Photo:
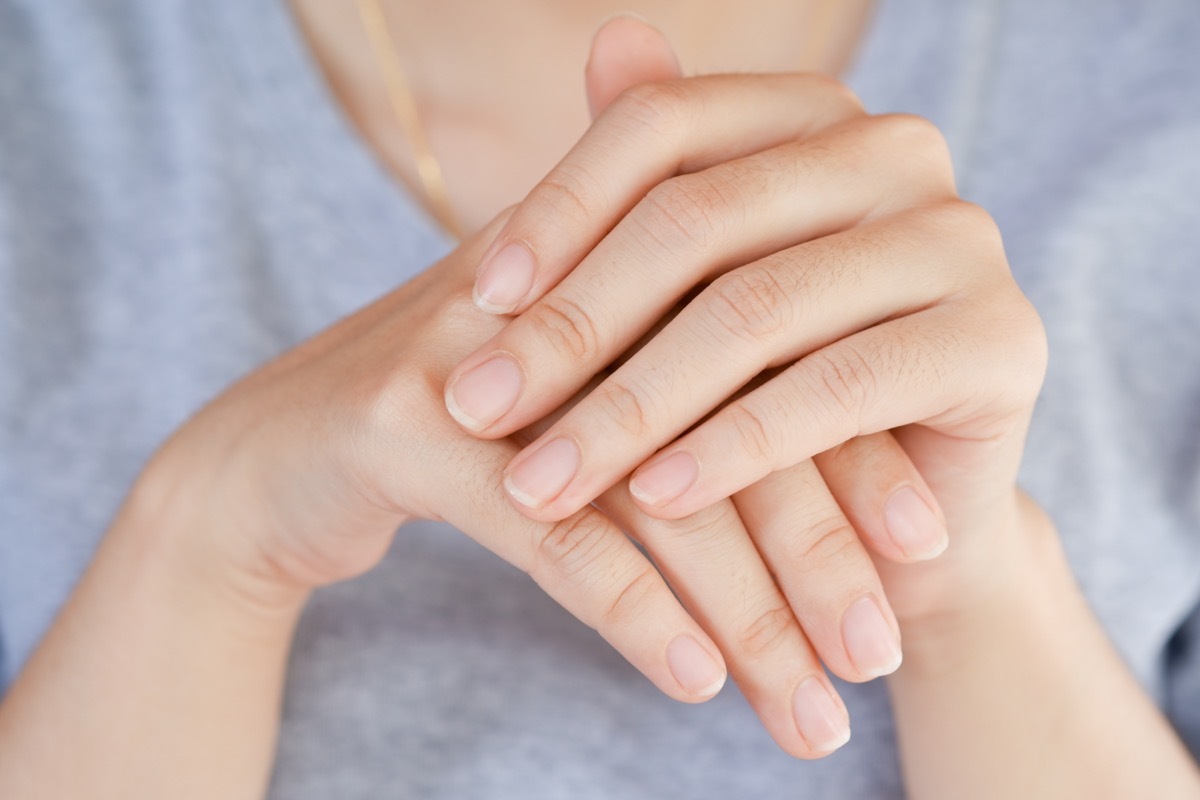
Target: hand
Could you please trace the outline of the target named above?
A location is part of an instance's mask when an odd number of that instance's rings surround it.
[[[638,536],[689,609],[714,637],[730,664],[731,671],[778,742],[788,751],[803,756],[829,752],[846,739],[845,710],[814,662],[813,648],[833,671],[849,680],[865,680],[894,670],[899,661],[899,644],[895,621],[863,544],[811,461],[772,475],[739,497],[736,508],[727,500],[677,523],[653,525],[619,490],[619,502],[603,496],[598,505]],[[930,557],[944,548],[945,534],[929,491],[904,454],[888,434],[857,439],[843,448],[839,468],[870,475],[862,518],[902,488],[908,498],[930,511],[934,523],[898,541],[873,525],[876,551],[902,561]],[[669,48],[653,30],[627,20],[616,20],[598,34],[589,68],[589,97],[593,110],[601,110],[617,94],[604,79],[636,60],[634,71],[677,71]],[[505,377],[486,366],[476,375],[483,404],[492,401],[497,387],[486,384]],[[786,565],[775,580],[769,565]],[[797,726],[805,739],[797,744]]]
[[[140,516],[188,520],[194,560],[223,575],[228,586],[262,604],[287,602],[315,587],[354,576],[371,568],[385,553],[399,525],[411,517],[445,519],[529,574],[564,607],[596,629],[668,695],[687,702],[708,698],[725,676],[719,652],[702,628],[686,613],[648,561],[615,525],[591,507],[554,524],[529,521],[513,509],[500,489],[501,468],[519,449],[512,441],[481,442],[462,433],[441,407],[441,387],[451,365],[501,327],[502,322],[477,310],[469,300],[473,269],[496,224],[406,285],[260,369],[224,393],[175,434],[155,457],[134,490]],[[672,674],[670,657],[682,648],[683,680]]]
[[[528,574],[569,611],[599,632],[668,696],[691,703],[710,698],[725,682],[725,653],[744,691],[781,747],[794,755],[813,758],[837,748],[849,734],[846,714],[800,624],[757,553],[732,502],[726,499],[683,521],[660,521],[641,512],[622,485],[603,495],[603,512],[588,507],[556,523],[532,521],[515,511],[500,487],[503,467],[532,434],[526,430],[496,441],[481,441],[461,431],[442,407],[441,388],[452,365],[502,327],[503,320],[481,313],[470,300],[473,269],[498,223],[408,284],[255,372],[216,399],[172,437],[144,472],[131,500],[141,524],[182,538],[172,551],[256,608],[295,607],[311,588],[359,575],[379,561],[403,520],[415,517],[445,519]],[[776,534],[793,521],[769,509],[758,528]],[[651,546],[672,589],[624,532]],[[792,492],[810,478],[797,469],[779,475]],[[862,592],[880,593],[873,577]],[[671,589],[687,600],[686,612]],[[853,663],[845,672],[860,678]]]
[[[629,348],[675,304],[690,297],[681,313],[507,466],[505,482],[513,503],[532,519],[553,520],[582,507],[641,463],[629,486],[643,512],[679,520],[776,472],[814,457],[830,490],[845,502],[853,526],[886,550],[889,531],[928,547],[939,539],[937,510],[913,480],[916,496],[856,479],[840,460],[856,437],[891,431],[944,509],[951,530],[981,532],[1009,529],[1016,506],[1014,481],[1028,419],[1044,371],[1045,343],[1039,320],[1011,278],[995,225],[984,211],[957,198],[947,147],[932,124],[910,116],[867,116],[845,88],[814,75],[709,76],[635,87],[612,104],[575,148],[519,206],[481,264],[475,295],[484,309],[521,315],[452,371],[446,405],[463,426],[484,437],[503,436],[545,413]],[[961,561],[980,565],[988,547],[961,542],[947,563],[922,567],[919,582],[881,562],[893,606],[902,618],[930,611],[964,584]],[[739,388],[766,372],[763,384],[739,396]]]
[[[770,732],[785,750],[802,758],[822,755],[846,740],[847,715],[797,617],[751,542],[739,512],[728,499],[682,521],[660,521],[641,512],[621,485],[599,499],[608,516],[588,507],[556,523],[532,522],[512,509],[500,487],[501,470],[530,431],[483,443],[463,433],[444,412],[440,393],[451,365],[502,328],[502,321],[479,312],[470,302],[471,269],[500,227],[496,224],[409,284],[261,369],[221,396],[174,436],[150,465],[133,496],[141,518],[187,520],[193,562],[257,604],[268,605],[304,595],[310,588],[362,573],[382,556],[400,523],[411,517],[444,518],[531,575],[566,608],[595,628],[669,696],[686,701],[704,700],[718,690],[725,677],[725,660]],[[829,496],[808,492],[818,501],[805,506],[765,504],[754,523],[766,546],[805,547],[805,538],[779,537],[794,521],[818,532],[829,521],[846,531],[846,520]],[[821,655],[853,680],[879,673],[878,663],[855,663],[843,648],[836,615],[826,619],[820,602],[808,602],[805,625],[836,644],[837,653]],[[860,547],[860,594],[887,612],[877,580]],[[685,612],[662,578],[614,523],[648,546],[691,613]],[[779,487],[790,494],[813,479],[807,465],[778,473]],[[822,563],[822,545],[842,537],[820,536],[810,558],[815,571]],[[864,460],[880,461],[879,449],[854,448]],[[818,596],[793,586],[801,598]],[[805,521],[798,512],[821,516]]]

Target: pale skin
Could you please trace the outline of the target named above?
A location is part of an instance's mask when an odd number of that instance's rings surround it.
[[[1190,797],[1200,791],[1194,764],[1115,655],[1072,581],[1050,522],[1014,487],[1014,475],[1045,352],[1038,323],[1011,279],[987,214],[957,201],[940,137],[920,120],[866,117],[850,95],[829,80],[789,75],[677,80],[677,60],[689,64],[686,36],[678,60],[655,32],[619,21],[595,44],[587,91],[597,121],[539,189],[419,278],[247,377],[180,429],[147,467],[77,590],[0,708],[0,795],[7,797],[261,797],[269,769],[287,649],[299,610],[312,588],[359,574],[374,565],[406,518],[443,517],[531,575],[561,604],[604,636],[667,695],[686,702],[704,700],[732,673],[779,745],[797,757],[819,757],[844,741],[846,719],[819,666],[858,681],[894,669],[884,640],[847,629],[848,611],[865,598],[883,610],[887,632],[903,634],[905,665],[889,678],[910,797]],[[513,406],[481,424],[468,397],[457,403],[458,426],[444,406],[468,371],[499,350],[519,363],[524,386]],[[540,446],[565,436],[581,459],[575,482],[538,503],[519,469]],[[487,258],[512,240],[530,248],[533,282],[515,301],[487,285]],[[696,481],[672,500],[648,475],[655,451],[696,456]],[[597,388],[589,378],[644,335],[686,292],[717,279]],[[897,538],[888,521],[888,501],[906,487],[930,510],[923,524]],[[655,292],[622,288],[617,266],[638,260],[668,265]],[[604,189],[565,209],[554,187],[586,170],[607,176]],[[757,313],[721,317],[719,292],[763,286]],[[681,439],[678,434],[766,367],[783,368]],[[695,217],[662,215],[702,180],[711,188]],[[632,153],[619,149],[649,112],[661,137]],[[670,399],[606,406],[616,382]],[[622,534],[622,528],[646,544],[683,604]],[[754,589],[729,613],[729,572]],[[726,424],[739,413],[754,413],[767,435],[744,437],[757,425]],[[779,214],[809,193],[820,199],[807,214]],[[732,455],[727,469],[707,469],[713,447]],[[825,351],[859,342],[857,363]],[[892,254],[895,285],[880,270],[880,248]],[[805,376],[806,363],[858,365]],[[822,299],[797,310],[799,286]],[[799,284],[794,277],[816,264],[826,271]],[[553,314],[555,301],[592,321]],[[546,319],[573,319],[582,337]],[[708,120],[696,108],[737,110]],[[899,165],[886,156],[897,148],[913,156]],[[682,375],[687,393],[661,381]],[[536,161],[512,158],[514,173]]]

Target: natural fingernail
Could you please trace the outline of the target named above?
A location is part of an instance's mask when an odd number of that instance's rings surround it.
[[[699,463],[693,455],[684,451],[678,451],[654,463],[640,471],[630,481],[630,491],[638,500],[655,507],[664,505],[680,496],[696,482],[699,471]]]
[[[813,752],[830,752],[843,746],[850,738],[849,718],[845,707],[826,683],[818,678],[808,678],[796,689],[793,699],[793,713],[800,732]]]
[[[721,689],[726,679],[726,673],[722,666],[690,635],[680,635],[669,643],[666,653],[668,667],[678,683],[689,693],[696,696],[707,697],[714,695]]]
[[[885,618],[879,605],[873,597],[866,595],[853,604],[845,613],[842,624],[844,641],[849,656],[858,670],[863,676],[872,678],[892,673],[900,666],[902,656],[899,639]]]
[[[510,357],[496,356],[476,366],[459,376],[446,390],[445,403],[450,414],[461,424],[470,430],[479,431],[493,423],[514,407],[523,389],[523,376],[519,367]]]
[[[911,560],[927,560],[940,555],[948,546],[948,534],[941,519],[913,488],[906,486],[896,491],[887,501],[884,514],[887,530],[894,542]]]
[[[535,265],[533,255],[527,246],[520,242],[509,242],[493,255],[482,265],[474,287],[474,301],[477,307],[486,312],[494,314],[503,314],[512,312],[531,290],[534,281]]]
[[[539,509],[559,495],[573,479],[579,468],[580,458],[578,447],[572,440],[565,438],[556,438],[538,449],[509,472],[504,480],[505,488],[516,501],[530,508]]]

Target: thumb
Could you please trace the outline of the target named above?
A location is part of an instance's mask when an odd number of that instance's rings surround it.
[[[648,23],[632,16],[622,15],[611,19],[599,28],[593,38],[588,62],[584,72],[589,109],[594,119],[622,92],[635,84],[681,77],[681,68],[673,50],[663,33]]]

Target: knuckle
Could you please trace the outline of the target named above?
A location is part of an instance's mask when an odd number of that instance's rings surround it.
[[[957,199],[943,205],[941,212],[945,217],[945,225],[965,241],[965,245],[971,248],[971,252],[982,253],[998,257],[1005,264],[1002,236],[998,223],[983,207],[968,201]]]
[[[452,332],[456,333],[474,322],[474,316],[477,311],[469,287],[464,287],[445,300],[436,317],[432,322],[439,333],[447,334]]]
[[[609,378],[596,391],[596,407],[623,431],[638,440],[650,430],[656,417],[650,398],[642,391],[614,378]]]
[[[948,142],[940,128],[927,118],[918,115],[905,113],[883,114],[874,118],[875,125],[881,131],[885,141],[886,152],[903,154],[906,161],[926,174],[934,174],[949,182],[953,187],[953,171],[951,154]]]
[[[674,251],[683,250],[692,252],[705,250],[724,233],[727,208],[732,202],[728,190],[710,177],[696,174],[681,178],[675,178],[664,182],[651,189],[641,203],[637,217],[645,230],[659,240],[664,248]]]
[[[532,327],[538,338],[548,341],[552,348],[573,361],[591,363],[601,354],[603,349],[600,328],[588,310],[578,303],[559,292],[552,292],[544,297],[525,313],[525,318]]]
[[[581,165],[569,166],[565,163],[558,166],[535,187],[536,201],[539,206],[552,209],[556,218],[564,216],[575,221],[585,221],[593,217],[603,195],[595,178]]]
[[[602,633],[607,630],[626,628],[640,623],[645,617],[645,609],[652,604],[661,586],[661,577],[653,568],[647,565],[628,580],[614,599],[601,614],[598,628]]]
[[[691,113],[688,93],[682,83],[669,81],[639,83],[623,91],[611,105],[604,116],[620,121],[621,126],[655,138],[670,136],[675,131],[682,130]]]
[[[844,106],[846,110],[852,113],[863,113],[865,108],[859,96],[845,83],[832,75],[814,72],[806,74],[806,78],[813,90],[833,99],[839,105]]]
[[[938,126],[927,118],[915,114],[905,113],[891,113],[876,116],[876,122],[892,139],[910,147],[928,148],[944,152],[949,152],[945,137]]]
[[[1046,331],[1040,316],[1031,302],[1014,287],[1012,291],[1013,299],[1003,316],[991,328],[997,332],[998,342],[1003,342],[1003,350],[994,359],[996,366],[1011,377],[1007,384],[1008,393],[1022,405],[1033,402],[1040,391],[1048,367],[1049,349]]]
[[[726,274],[717,279],[705,293],[705,310],[717,329],[718,333],[758,343],[795,327],[797,308],[788,289],[769,267],[747,267]]]
[[[819,388],[833,405],[833,410],[840,415],[853,421],[855,431],[860,432],[863,412],[874,395],[876,380],[873,368],[868,358],[857,348],[844,341],[837,347],[820,351],[809,359]]]
[[[348,407],[353,409],[354,426],[362,441],[395,441],[397,433],[406,431],[405,419],[416,409],[430,406],[441,390],[439,376],[426,369],[399,369],[391,373],[378,377],[373,380],[359,381],[354,387]]]
[[[774,463],[775,450],[768,426],[758,410],[750,407],[744,403],[735,403],[727,408],[727,421],[732,427],[741,450],[756,462]]]
[[[532,572],[535,576],[549,574],[569,580],[577,578],[583,574],[608,552],[612,542],[611,532],[597,513],[586,511],[553,524],[542,533],[535,546]]]
[[[957,292],[967,291],[974,292],[992,290],[1013,282],[999,225],[989,212],[977,204],[957,198],[953,198],[911,212],[913,222],[929,240],[940,242],[946,263],[955,266],[951,278]]]
[[[741,627],[736,637],[739,649],[743,655],[751,660],[759,660],[782,648],[799,627],[792,610],[788,605],[777,603],[760,613],[747,625]]]
[[[731,531],[736,530],[742,523],[732,503],[717,503],[687,516],[674,520],[644,518],[640,532],[647,547],[652,553],[667,553],[664,547],[685,542],[688,552],[705,554],[714,558],[722,558],[730,543]]]
[[[1021,340],[1023,344],[1022,348],[1026,354],[1025,363],[1033,367],[1029,372],[1036,377],[1039,389],[1048,365],[1049,353],[1048,336],[1042,319],[1032,302],[1021,295],[1018,327],[1023,333]]]
[[[795,568],[804,573],[819,572],[823,574],[840,569],[855,562],[860,554],[860,544],[857,533],[842,514],[834,514],[808,527],[807,533],[795,541],[795,549],[790,559]]]

